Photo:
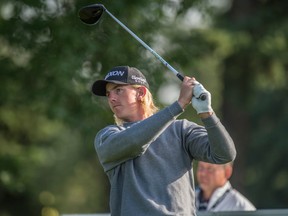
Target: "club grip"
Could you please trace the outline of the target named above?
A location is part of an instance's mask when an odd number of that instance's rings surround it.
[[[183,82],[184,78],[185,77],[181,74],[179,73],[178,72],[176,76]],[[207,99],[205,98],[207,98],[205,93],[202,94],[198,97],[203,101]]]
[[[179,73],[178,72],[176,76],[183,82],[184,78],[185,77],[181,74]]]
[[[202,93],[199,97],[202,101],[206,100],[207,96],[204,92],[203,95]]]

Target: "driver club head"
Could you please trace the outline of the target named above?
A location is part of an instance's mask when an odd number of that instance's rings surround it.
[[[104,5],[100,4],[93,4],[84,7],[80,9],[78,13],[80,20],[84,23],[89,25],[93,25],[97,23],[100,19],[105,9]]]

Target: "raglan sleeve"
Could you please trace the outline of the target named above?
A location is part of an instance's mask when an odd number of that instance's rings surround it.
[[[100,162],[104,168],[105,172],[124,162],[131,159],[142,155],[153,141],[181,114],[183,110],[177,102],[176,102],[171,105],[167,107],[155,114],[146,119],[139,122],[134,123],[127,127],[114,125],[106,127],[98,132],[95,138],[94,145]]]
[[[221,122],[219,118],[214,114],[207,119],[202,119],[204,127],[197,125],[190,126],[189,131],[187,128],[188,133],[186,135],[186,144],[189,151],[193,158],[197,160],[204,161],[212,163],[223,164],[234,160],[236,156],[236,149],[233,140],[228,132]]]

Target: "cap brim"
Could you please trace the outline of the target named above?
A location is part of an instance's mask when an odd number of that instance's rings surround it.
[[[94,82],[92,86],[92,90],[93,94],[97,95],[98,96],[106,96],[106,85],[107,83],[124,84],[128,84],[120,81],[108,80],[98,80]]]

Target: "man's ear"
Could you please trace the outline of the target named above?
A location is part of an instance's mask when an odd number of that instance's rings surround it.
[[[145,87],[143,86],[142,86],[138,88],[138,100],[142,100],[142,99],[146,94],[147,91]]]
[[[232,175],[233,170],[232,166],[228,165],[225,165],[225,175],[227,179],[231,179],[230,178]]]

